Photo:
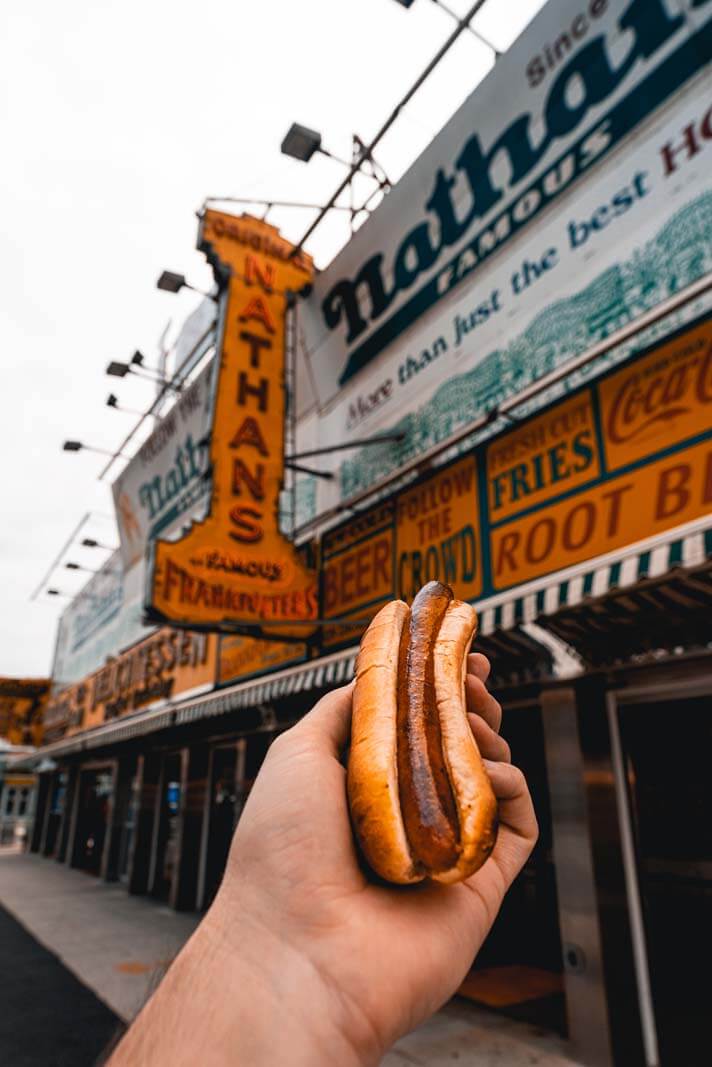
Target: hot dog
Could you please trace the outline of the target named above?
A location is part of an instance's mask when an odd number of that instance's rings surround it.
[[[351,741],[347,774],[348,799],[355,836],[370,867],[385,880],[402,885],[429,879],[447,884],[467,878],[483,864],[493,849],[496,835],[497,803],[467,718],[465,699],[466,658],[476,629],[477,618],[473,607],[455,599],[449,586],[431,581],[419,591],[410,610],[402,600],[389,603],[374,617],[362,640],[356,668]]]

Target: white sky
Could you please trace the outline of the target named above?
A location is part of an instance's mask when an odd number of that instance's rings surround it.
[[[127,360],[136,347],[154,361],[157,341],[170,317],[178,325],[198,299],[186,291],[178,296],[157,292],[154,283],[164,267],[182,272],[196,285],[207,285],[211,277],[196,247],[196,210],[206,196],[224,194],[325,202],[344,174],[339,164],[318,155],[307,165],[280,156],[279,145],[292,120],[322,131],[325,147],[348,158],[353,131],[368,141],[455,25],[431,0],[417,0],[408,11],[392,0],[143,0],[36,0],[31,5],[14,0],[0,5],[0,142],[3,152],[0,186],[0,345],[2,372],[0,401],[0,675],[45,674],[50,668],[57,617],[66,601],[44,595],[30,603],[30,594],[84,512],[112,513],[109,485],[96,480],[105,460],[99,455],[62,453],[61,442],[68,437],[113,450],[135,420],[104,405],[110,390],[127,406],[145,408],[152,385],[106,378],[104,371],[109,359]],[[392,181],[398,178],[491,67],[491,53],[465,32],[375,153]],[[474,25],[503,52],[543,4],[543,0],[487,0]],[[322,267],[348,236],[346,218],[334,212],[307,246]],[[269,219],[297,241],[313,215],[275,210]],[[58,570],[49,583],[70,594],[78,591],[87,575]],[[96,518],[82,534],[117,543],[111,522]],[[105,553],[78,548],[68,558],[97,567]],[[464,14],[471,0],[449,0],[449,6]]]

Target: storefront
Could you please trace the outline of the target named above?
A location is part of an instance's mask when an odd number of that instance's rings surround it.
[[[265,222],[205,209],[198,241],[216,270],[219,359],[200,367],[174,408],[123,471],[114,488],[121,547],[62,618],[31,848],[180,909],[206,909],[219,887],[233,831],[270,743],[329,690],[352,679],[362,629],[382,604],[438,577],[478,608],[477,646],[492,662],[491,684],[505,711],[503,731],[531,786],[541,837],[463,986],[463,996],[569,1036],[573,1055],[592,1067],[702,1065],[707,917],[712,896],[712,854],[706,823],[712,680],[712,192],[709,185],[710,113],[702,89],[706,23],[699,4],[674,17],[659,3],[590,5],[584,45],[568,39],[556,76],[542,62],[567,12],[553,0],[330,266],[305,286],[312,267]],[[548,133],[541,157],[521,138],[532,118]],[[565,105],[567,78],[584,97]]]

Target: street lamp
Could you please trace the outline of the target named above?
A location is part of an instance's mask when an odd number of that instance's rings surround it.
[[[493,53],[495,61],[503,54],[488,40],[480,33],[468,22],[466,29],[482,43],[488,47]],[[459,15],[442,0],[433,0],[434,3],[441,8],[452,18],[459,23],[461,21]],[[395,1],[408,10],[412,5],[415,0],[397,0]]]
[[[65,568],[69,570],[76,571],[84,571],[95,574],[99,572],[95,569],[86,567],[75,562],[65,562]]]
[[[175,272],[164,270],[159,277],[155,286],[160,290],[172,293],[178,293],[182,288],[187,288],[209,299],[216,299],[213,295],[202,290],[188,283],[184,275]]]
[[[119,405],[118,398],[115,394],[110,393],[106,401],[107,406],[121,412],[128,413],[139,416],[143,416],[145,413],[137,409],[129,408]]]
[[[281,153],[302,162],[309,162],[313,155],[317,152],[328,154],[322,147],[322,138],[320,133],[297,123],[293,123],[284,137],[280,147]]]
[[[104,549],[108,551],[115,551],[115,547],[106,545],[92,538],[84,538],[79,542],[82,547]]]
[[[106,368],[106,375],[121,378],[125,378],[128,374],[132,374],[143,379],[178,392],[182,391],[180,384],[174,384],[162,376],[161,372],[156,368],[148,367],[143,363],[144,357],[138,350],[133,355],[129,363],[117,361],[111,361]],[[108,406],[115,406],[113,403]]]
[[[74,599],[68,594],[64,593],[59,590],[55,588],[50,588],[46,590],[47,596],[60,597],[68,599]]]
[[[352,137],[352,158],[350,162],[335,155],[323,147],[321,133],[297,123],[293,123],[284,137],[280,147],[282,153],[301,162],[308,163],[317,151],[349,168],[349,174],[342,188],[348,185],[351,193],[351,202],[349,208],[351,230],[353,234],[356,218],[364,211],[370,213],[372,200],[380,192],[384,194],[390,190],[391,183],[385,171],[375,160],[368,146],[355,133]],[[377,187],[374,191],[360,207],[354,204],[352,181],[357,173],[361,173],[377,182]],[[324,213],[325,209],[321,209],[320,216]]]
[[[380,174],[375,173],[375,164],[364,143],[357,135],[353,135],[352,161],[345,160],[324,148],[322,142],[322,136],[319,132],[294,122],[287,132],[280,146],[282,154],[302,162],[309,162],[316,152],[335,160],[350,168],[357,163],[370,162],[374,172],[371,176],[381,184],[390,184],[384,172],[379,168]]]
[[[99,454],[111,456],[117,455],[115,453],[108,450],[87,445],[82,442],[75,440],[64,440],[62,447],[62,451],[73,452],[78,452],[82,450],[93,452]]]

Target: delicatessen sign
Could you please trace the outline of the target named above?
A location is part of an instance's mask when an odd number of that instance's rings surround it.
[[[151,637],[109,661],[100,669],[79,683],[62,690],[49,701],[44,717],[46,740],[53,740],[67,733],[90,728],[119,717],[169,700],[194,689],[212,688],[215,678],[217,638],[213,635],[163,628]]]

